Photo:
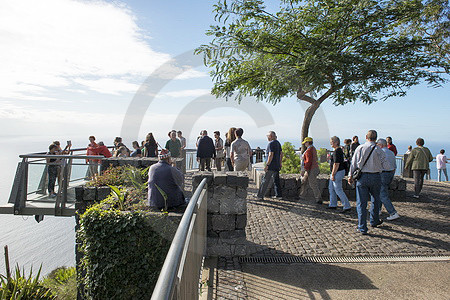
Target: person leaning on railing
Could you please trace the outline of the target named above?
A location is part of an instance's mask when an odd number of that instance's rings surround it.
[[[58,168],[59,166],[55,164],[58,160],[55,158],[46,158],[46,159],[48,166],[47,170],[48,174],[48,188],[49,196],[53,198],[56,197],[55,186],[56,181],[58,174]],[[57,145],[53,144],[52,143],[49,147],[49,151],[46,155],[57,155],[58,147]]]

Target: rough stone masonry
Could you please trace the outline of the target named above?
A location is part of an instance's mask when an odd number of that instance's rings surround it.
[[[193,192],[204,178],[207,178],[208,190],[207,240],[207,256],[246,256],[246,238],[245,229],[247,222],[247,189],[249,182],[249,178],[245,172],[230,172],[224,173],[202,172],[198,172],[193,175],[192,184]]]

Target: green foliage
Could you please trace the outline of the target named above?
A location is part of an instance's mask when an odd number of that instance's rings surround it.
[[[388,0],[384,1],[370,0],[336,0],[280,1],[280,9],[274,12],[267,10],[262,0],[218,0],[214,8],[216,22],[206,34],[212,38],[209,44],[200,46],[195,53],[204,55],[205,64],[213,69],[211,73],[215,84],[211,92],[218,97],[234,97],[240,101],[243,96],[254,96],[260,101],[266,101],[276,104],[284,97],[296,95],[298,99],[319,105],[329,97],[338,105],[359,101],[369,104],[380,99],[384,100],[390,97],[406,95],[406,89],[424,81],[433,86],[439,86],[447,81],[442,71],[448,72],[448,63],[429,51],[433,41],[418,34],[402,30],[407,23],[422,22],[420,17],[426,15],[426,8],[420,0]],[[448,30],[448,15],[445,10],[434,10],[434,16],[447,21],[446,25]],[[435,31],[439,39],[449,34],[446,30]],[[448,39],[443,38],[442,42],[448,46]],[[431,0],[427,2],[444,2]]]
[[[97,177],[87,183],[87,186],[93,186],[97,187],[104,186],[121,186],[125,185],[134,187],[141,190],[147,188],[146,183],[148,179],[148,173],[149,167],[142,169],[131,166],[118,166],[116,167],[110,167],[100,175],[96,176]]]
[[[280,172],[280,173],[285,174],[289,174],[300,173],[300,167],[301,161],[299,155],[295,153],[295,149],[293,145],[289,142],[285,142],[282,147],[283,155],[282,164],[282,168]]]
[[[57,300],[69,300],[76,299],[77,295],[77,282],[76,271],[75,267],[65,268],[67,267],[59,267],[51,272],[43,281],[42,283],[45,287],[50,288],[55,295]]]
[[[29,300],[33,299],[42,300],[55,299],[55,297],[50,289],[42,285],[39,279],[41,268],[41,266],[35,278],[31,269],[28,277],[23,269],[22,273],[19,266],[16,266],[15,273],[11,278],[7,278],[6,276],[0,275],[1,284],[0,291],[0,300]]]
[[[96,187],[112,185],[113,186],[119,186],[124,185],[127,180],[128,177],[127,172],[127,167],[123,166],[119,166],[115,167],[111,167],[104,171],[103,174],[97,176],[85,185],[88,186],[94,186]]]
[[[146,299],[151,295],[158,276],[177,226],[168,226],[172,224],[167,215],[159,212],[127,211],[120,211],[111,207],[107,208],[102,203],[91,206],[80,218],[80,228],[76,236],[81,242],[81,251],[84,255],[82,262],[82,267],[85,275],[79,279],[85,288],[85,295],[87,299]]]
[[[327,162],[322,162],[324,163],[319,163],[319,166],[320,174],[325,174],[329,175],[331,173],[330,168],[330,164]]]
[[[327,149],[325,148],[321,148],[317,150],[317,154],[318,158],[319,158],[324,155],[327,155]]]

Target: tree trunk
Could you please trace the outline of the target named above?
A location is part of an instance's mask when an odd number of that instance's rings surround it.
[[[332,86],[328,91],[323,94],[319,99],[315,100],[304,93],[300,87],[299,92],[298,90],[297,94],[298,99],[305,101],[312,104],[308,108],[305,113],[303,122],[302,127],[301,138],[301,142],[303,142],[304,138],[308,136],[309,128],[313,117],[315,113],[321,104],[336,90],[337,86]],[[306,149],[305,145],[302,144],[301,149],[302,154]]]
[[[313,117],[320,105],[316,102],[308,107],[305,113],[301,132],[301,142],[303,142],[304,138],[308,136],[309,130],[310,125]],[[301,147],[302,154],[305,150],[306,152],[306,147],[303,143]]]

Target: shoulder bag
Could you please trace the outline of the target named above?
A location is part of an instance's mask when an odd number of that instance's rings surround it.
[[[361,167],[362,168],[357,167],[353,172],[352,174],[352,178],[355,180],[359,180],[361,178],[362,174],[362,169],[365,165],[370,157],[372,153],[376,147],[375,145],[370,152],[364,163]]]

